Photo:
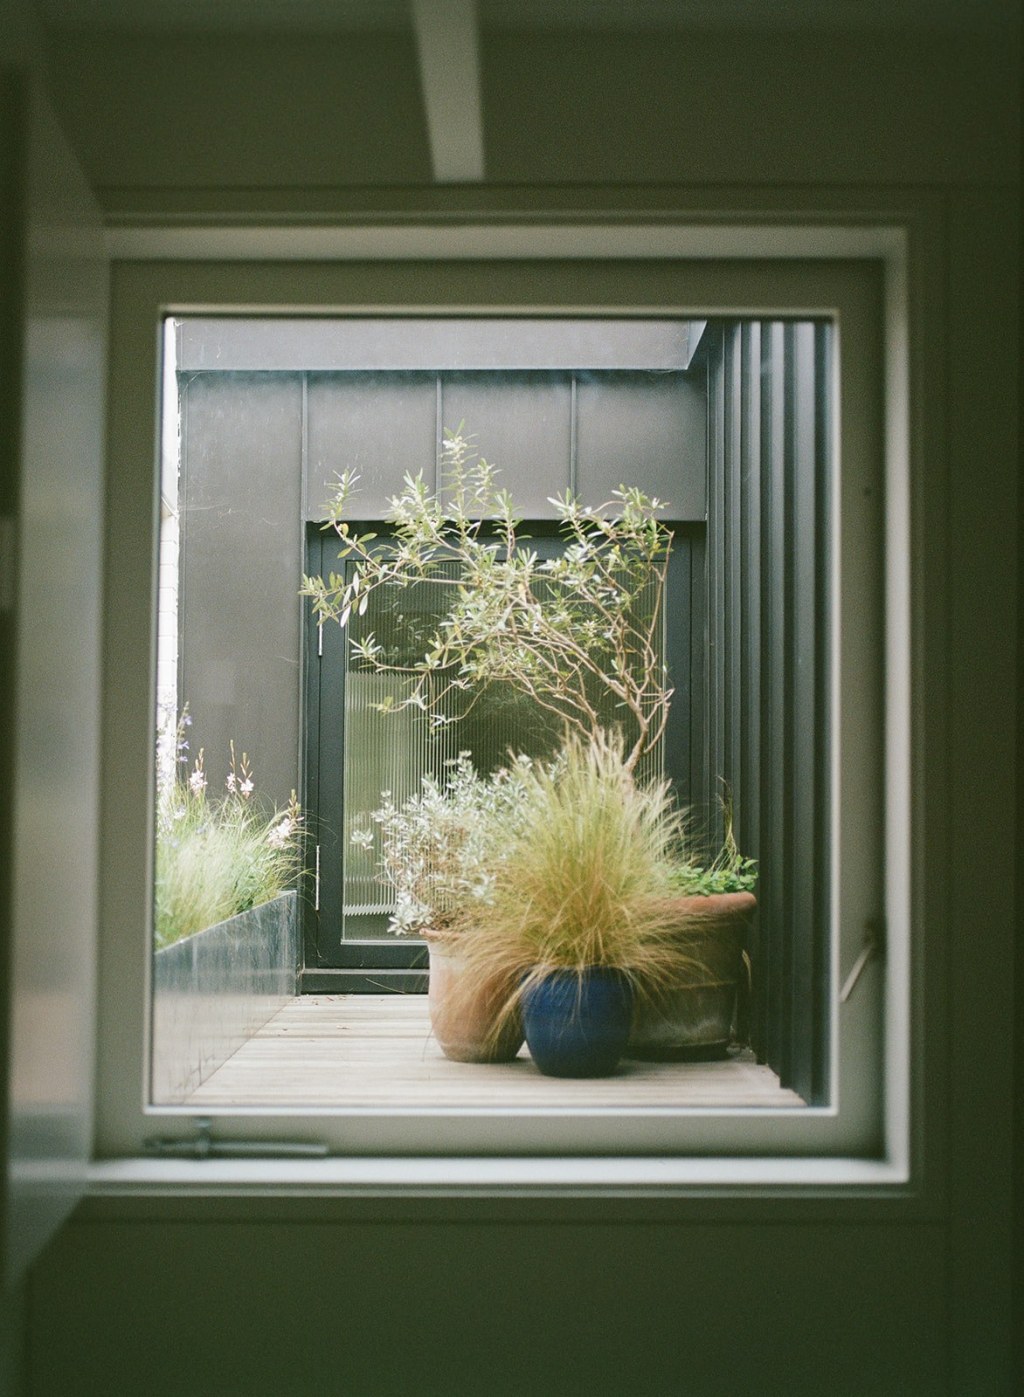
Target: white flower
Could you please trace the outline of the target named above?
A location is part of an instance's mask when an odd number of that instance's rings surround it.
[[[474,898],[486,902],[491,900],[495,886],[495,880],[493,875],[489,873],[481,873],[477,881],[470,889],[471,894]]]
[[[270,847],[278,849],[284,848],[293,833],[293,823],[290,817],[286,816],[268,832],[267,841]]]
[[[247,778],[239,782],[238,788],[243,797],[247,799],[254,789],[254,783],[251,779]]]
[[[189,780],[189,786],[194,795],[199,795],[205,790],[207,783],[203,770],[198,768],[191,773]]]
[[[233,771],[228,774],[226,781],[226,787],[229,792],[233,794],[236,793],[237,787],[237,779],[236,775]]]

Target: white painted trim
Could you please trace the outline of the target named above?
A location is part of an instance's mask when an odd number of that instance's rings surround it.
[[[888,827],[905,831],[896,878],[889,892],[899,934],[909,935],[907,868],[910,848],[909,710],[910,632],[908,549],[892,546],[908,539],[909,467],[906,386],[906,362],[910,330],[904,259],[908,254],[904,229],[896,216],[869,225],[833,212],[820,222],[736,221],[650,224],[570,220],[529,225],[479,222],[453,227],[438,223],[336,227],[121,228],[107,231],[111,254],[133,261],[163,259],[317,261],[425,259],[434,263],[474,259],[653,259],[874,260],[886,267],[887,413],[886,445],[889,495],[896,512],[889,522],[888,658],[899,666],[887,693],[887,755],[897,774],[888,791]],[[823,1158],[808,1136],[787,1146],[805,1154],[744,1156],[742,1136],[726,1131],[734,1155],[671,1154],[653,1121],[646,1122],[652,1137],[632,1144],[651,1151],[643,1157],[481,1156],[481,1142],[462,1135],[464,1153],[435,1160],[380,1155],[382,1148],[409,1149],[385,1127],[378,1132],[377,1154],[309,1163],[206,1161],[200,1164],[127,1158],[97,1164],[92,1178],[95,1191],[222,1188],[226,1192],[433,1190],[440,1192],[560,1190],[629,1191],[790,1188],[798,1191],[903,1187],[910,1180],[909,953],[895,959],[889,981],[885,1084],[887,1127],[882,1159]],[[264,1132],[270,1120],[254,1110],[233,1115],[231,1125],[244,1133]],[[292,1116],[289,1137],[317,1132],[313,1113]],[[189,1119],[156,1112],[162,1129],[187,1136]],[[674,1149],[700,1149],[699,1139],[676,1137]],[[805,1129],[826,1112],[801,1112]],[[452,1131],[453,1148],[459,1150],[460,1131]],[[582,1132],[576,1147],[589,1148]]]
[[[888,1162],[838,1158],[776,1159],[721,1157],[701,1159],[634,1157],[493,1158],[421,1157],[390,1158],[376,1156],[304,1161],[284,1161],[268,1159],[191,1161],[139,1158],[104,1161],[92,1164],[89,1177],[89,1196],[101,1197],[162,1194],[251,1194],[314,1193],[452,1197],[485,1196],[506,1193],[536,1196],[600,1196],[701,1191],[724,1193],[778,1189],[893,1188],[907,1183],[906,1171]]]
[[[106,229],[107,250],[114,260],[366,260],[585,259],[626,258],[631,260],[683,258],[705,260],[759,257],[771,259],[897,258],[904,241],[898,228],[881,226],[840,226],[808,223],[728,225],[706,222],[657,224],[564,222],[501,224],[477,222],[453,225],[447,223],[259,226],[120,226]]]

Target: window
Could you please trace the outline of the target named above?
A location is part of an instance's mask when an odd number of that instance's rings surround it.
[[[711,490],[722,492],[715,524],[723,537],[707,540],[712,629],[697,710],[703,747],[730,765],[739,805],[752,758],[741,737],[759,723],[760,741],[790,754],[795,729],[818,724],[827,770],[801,769],[797,779],[816,801],[787,799],[790,772],[772,792],[780,824],[790,823],[789,860],[814,866],[799,895],[811,899],[817,944],[825,1016],[804,1026],[822,1039],[805,1098],[818,1103],[793,1112],[675,1110],[515,1112],[350,1111],[324,1121],[305,1112],[236,1117],[272,1136],[328,1138],[336,1149],[514,1154],[642,1154],[818,1157],[843,1153],[876,1160],[886,1153],[882,1079],[901,1070],[898,1040],[883,1057],[882,1012],[895,984],[871,961],[844,1005],[837,1004],[840,983],[861,953],[865,931],[885,910],[883,827],[884,426],[882,408],[883,287],[875,252],[860,263],[705,263],[670,259],[631,266],[574,263],[556,300],[551,264],[516,263],[502,304],[494,303],[492,270],[482,264],[426,268],[411,303],[401,264],[373,268],[373,312],[400,319],[430,302],[432,314],[524,318],[538,306],[561,317],[711,321],[706,341]],[[116,277],[114,425],[115,492],[125,499],[111,565],[129,602],[114,628],[131,654],[141,656],[140,636],[153,632],[139,599],[149,595],[155,524],[138,507],[139,468],[156,427],[117,407],[117,398],[148,401],[142,376],[155,373],[160,313],[231,312],[236,306],[292,316],[300,306],[321,319],[368,305],[366,269],[343,264],[273,269],[256,289],[252,268],[125,265]],[[738,643],[745,587],[757,589],[759,573],[726,565],[725,548],[743,549],[751,514],[739,511],[735,491],[749,477],[755,417],[763,434],[757,459],[770,462],[772,433],[808,433],[832,462],[830,490],[811,498],[779,492],[780,517],[758,520],[758,538],[795,526],[827,544],[822,571],[788,578],[778,604],[790,618],[802,595],[818,619],[816,673],[808,677],[799,654],[788,652],[794,690],[773,710],[771,693],[756,695],[749,687],[753,669],[769,687],[775,682],[764,636],[743,641],[765,664],[743,666]],[[147,696],[139,683],[107,722],[108,741],[125,766],[124,798],[135,814],[109,813],[135,853],[112,881],[104,1001],[130,1004],[119,1049],[107,1052],[106,1083],[144,1083],[146,854],[136,826],[147,805],[144,750],[150,739]],[[772,377],[762,372],[773,353],[801,360],[827,385],[827,413],[799,399],[777,415],[750,395]],[[115,1090],[106,1090],[106,1149],[153,1132],[153,1114],[164,1128],[188,1130],[187,1113],[167,1108],[141,1113]],[[814,999],[807,983],[783,987],[792,1004],[788,1035]],[[738,657],[735,676],[723,669],[729,646]]]

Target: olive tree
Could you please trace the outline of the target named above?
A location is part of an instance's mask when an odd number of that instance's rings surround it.
[[[630,771],[658,745],[666,725],[671,698],[660,639],[672,531],[658,518],[666,505],[636,487],[623,485],[602,506],[585,505],[569,492],[552,500],[563,546],[558,556],[541,558],[524,529],[510,493],[497,485],[497,470],[477,453],[461,426],[443,442],[441,490],[430,490],[421,475],[405,477],[403,490],[390,501],[388,538],[355,530],[348,517],[359,477],[346,471],[330,506],[328,524],[339,536],[339,559],[355,564],[343,573],[303,578],[302,594],[311,597],[318,619],[348,625],[352,617],[365,615],[372,594],[381,588],[406,589],[427,582],[444,589],[446,604],[420,638],[415,657],[390,653],[371,632],[350,644],[370,672],[408,676],[406,695],[381,702],[382,710],[417,706],[437,725],[452,721],[450,700],[457,694],[467,710],[487,685],[503,681],[584,738],[593,738],[612,721],[626,734],[625,764]]]

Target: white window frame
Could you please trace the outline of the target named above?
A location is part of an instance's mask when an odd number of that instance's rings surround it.
[[[911,984],[913,836],[912,824],[911,707],[913,684],[910,356],[907,223],[897,215],[879,221],[587,223],[514,226],[486,220],[458,228],[430,225],[301,229],[124,229],[114,235],[108,524],[98,1104],[94,1191],[182,1188],[472,1191],[736,1191],[771,1186],[807,1191],[910,1187],[919,1177],[920,1081],[909,1070],[918,1017]],[[146,1105],[150,938],[155,617],[159,507],[159,339],[163,314],[278,313],[699,314],[832,316],[838,325],[837,486],[832,524],[839,532],[831,632],[833,730],[850,736],[833,744],[833,857],[838,879],[833,918],[833,1106],[787,1110],[563,1111],[514,1115],[503,1111],[226,1110],[216,1113],[214,1135],[265,1141],[326,1141],[329,1159],[168,1161],[144,1158],[147,1138],[194,1135],[194,1110]],[[884,627],[885,673],[866,680],[885,713],[873,734],[884,779],[886,966],[872,965],[846,1006],[838,1005],[839,984],[861,951],[864,923],[877,914],[855,887],[857,827],[851,754],[861,728],[850,667],[872,646],[857,605],[877,585],[885,610],[867,623]],[[856,577],[857,497],[876,488],[884,494],[884,578]],[[482,261],[510,272],[505,298],[466,297]],[[631,285],[630,299],[579,297],[579,286],[599,284],[606,263],[609,283]],[[366,284],[367,261],[385,300],[352,299],[352,286]]]

